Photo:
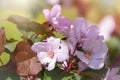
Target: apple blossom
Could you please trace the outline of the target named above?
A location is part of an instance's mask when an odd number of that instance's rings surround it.
[[[82,51],[76,51],[76,53],[75,53],[81,61],[85,63],[86,65],[87,63],[87,66],[93,69],[99,69],[103,67],[104,65],[105,56],[106,56],[108,50],[106,44],[105,44],[102,42],[98,40],[89,40],[85,42],[84,43],[82,49],[83,49],[83,53]]]
[[[93,69],[99,69],[103,67],[104,65],[105,56],[106,56],[108,49],[106,45],[103,41],[104,37],[103,39],[103,36],[99,35],[99,28],[97,26],[93,25],[89,27],[87,27],[87,24],[85,20],[83,19],[85,18],[77,18],[74,22],[73,26],[71,28],[70,33],[69,31],[67,38],[68,36],[68,40],[70,44],[71,52],[72,53],[74,53],[80,60],[86,64],[87,64],[87,66]],[[83,51],[78,51],[77,48],[81,48],[82,50]]]
[[[47,9],[44,9],[43,12],[44,15],[48,21],[51,26],[60,32],[64,34],[66,34],[66,33],[69,29],[69,28],[72,23],[72,21],[62,16],[61,13],[62,12],[61,7],[61,6],[57,4],[55,5],[54,5],[51,11]]]
[[[41,64],[45,65],[49,64],[48,65],[46,68],[46,69],[51,70],[55,68],[55,63],[58,62],[62,62],[68,59],[69,57],[69,52],[67,44],[65,43],[66,42],[58,38],[51,37],[47,39],[46,42],[38,42],[34,44],[31,48],[35,53],[36,51],[39,61],[40,59]]]

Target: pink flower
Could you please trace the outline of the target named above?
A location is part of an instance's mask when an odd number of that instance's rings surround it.
[[[87,27],[87,24],[85,20],[83,19],[85,18],[77,18],[74,22],[73,27],[71,27],[71,29],[68,35],[68,40],[70,44],[71,52],[71,53],[75,53],[73,54],[77,55],[77,57],[89,67],[93,69],[99,69],[103,67],[104,65],[105,56],[106,56],[108,49],[105,43],[101,41],[103,41],[103,36],[100,36],[99,33],[99,28],[97,26],[93,25],[89,27]],[[79,47],[81,50],[82,51],[77,50]],[[76,52],[75,50],[76,48]]]
[[[87,39],[92,39],[90,40],[94,39],[99,40],[103,40],[103,36],[100,36],[99,33],[99,28],[97,26],[93,25],[89,27],[88,28],[87,23],[84,18],[77,18],[74,22],[73,27],[71,27],[71,29],[69,33],[68,34],[68,39],[73,46],[77,45],[76,44],[76,43],[80,45],[82,45],[83,42]]]
[[[108,69],[106,76],[103,80],[120,80],[120,75],[116,74],[119,72],[119,68],[114,68],[110,69],[112,70]]]
[[[66,33],[69,29],[69,28],[72,23],[72,21],[62,16],[61,15],[62,9],[61,11],[61,6],[57,4],[54,6],[53,7],[51,11],[47,9],[44,9],[43,12],[44,15],[47,19],[50,25],[52,25],[52,27],[53,27],[59,31],[60,32],[64,34],[66,34]]]
[[[62,62],[68,59],[69,57],[69,52],[67,44],[63,41],[58,38],[51,37],[47,39],[46,42],[38,42],[33,45],[31,49],[35,52],[36,52],[39,59],[41,63],[41,64],[46,65],[48,64],[49,65],[45,68],[49,70],[50,70],[54,69],[56,61],[57,62]]]
[[[80,60],[86,64],[87,64],[87,66],[93,69],[99,69],[103,67],[104,65],[105,56],[106,56],[108,49],[106,45],[107,44],[105,44],[102,42],[98,40],[89,40],[85,41],[82,48],[83,52],[81,51],[76,51],[76,53],[75,53]]]

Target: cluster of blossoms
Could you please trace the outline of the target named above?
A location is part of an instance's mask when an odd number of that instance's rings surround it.
[[[72,68],[71,65],[78,63],[79,71],[81,71],[87,68],[88,67],[92,69],[101,69],[104,65],[105,59],[108,49],[105,43],[103,42],[104,38],[102,35],[99,35],[99,29],[96,25],[92,25],[88,27],[87,23],[84,18],[78,18],[73,21],[70,20],[61,15],[61,6],[59,5],[55,5],[52,9],[51,11],[47,9],[44,9],[43,12],[44,15],[48,21],[49,27],[52,27],[53,29],[66,36],[66,39],[63,40],[63,39],[53,37],[53,36],[47,38],[47,39],[40,42],[35,43],[31,48],[33,51],[37,53],[37,56],[39,60],[45,67],[49,71],[54,69],[56,65],[56,61],[57,62],[61,63],[62,67],[60,68],[66,69],[66,68],[70,70]],[[74,58],[75,57],[77,57],[78,58],[77,63]]]

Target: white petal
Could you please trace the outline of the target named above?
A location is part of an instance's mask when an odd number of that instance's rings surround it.
[[[56,57],[58,62],[61,62],[67,60],[69,57],[69,52],[67,44],[63,41],[62,40],[59,46],[59,48],[54,50],[55,56]]]
[[[45,69],[48,69],[48,71],[53,70],[55,67],[56,62],[56,58],[54,57],[48,65],[49,66]]]
[[[48,44],[51,45],[51,50],[54,51],[54,50],[59,48],[60,40],[60,38],[49,37],[47,40]]]
[[[50,11],[48,9],[44,9],[43,12],[44,16],[49,20],[50,15]]]
[[[41,63],[42,64],[46,65],[46,64],[51,62],[52,58],[48,56],[49,55],[45,52],[39,52],[37,55],[38,58]]]

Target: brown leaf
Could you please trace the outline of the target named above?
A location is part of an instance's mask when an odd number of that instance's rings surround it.
[[[42,69],[41,64],[38,59],[37,57],[37,56],[30,59],[23,62],[18,63],[17,66],[17,73],[22,76],[29,75],[35,75],[39,73]]]
[[[1,27],[0,30],[0,56],[4,50],[5,40],[5,32]]]
[[[13,56],[14,56],[16,61],[19,62],[20,62],[30,59],[35,56],[36,56],[36,52],[35,54],[31,49],[31,47],[32,43],[31,45],[32,42],[28,40],[26,40],[19,42],[16,46],[15,51],[14,49]]]
[[[28,31],[32,31],[36,33],[37,34],[43,34],[50,33],[48,34],[52,33],[51,30],[51,28],[47,27],[45,27],[45,26],[34,21],[30,21],[28,18],[16,15],[13,15],[9,16],[7,20],[16,24],[17,24],[17,27],[22,30]]]

